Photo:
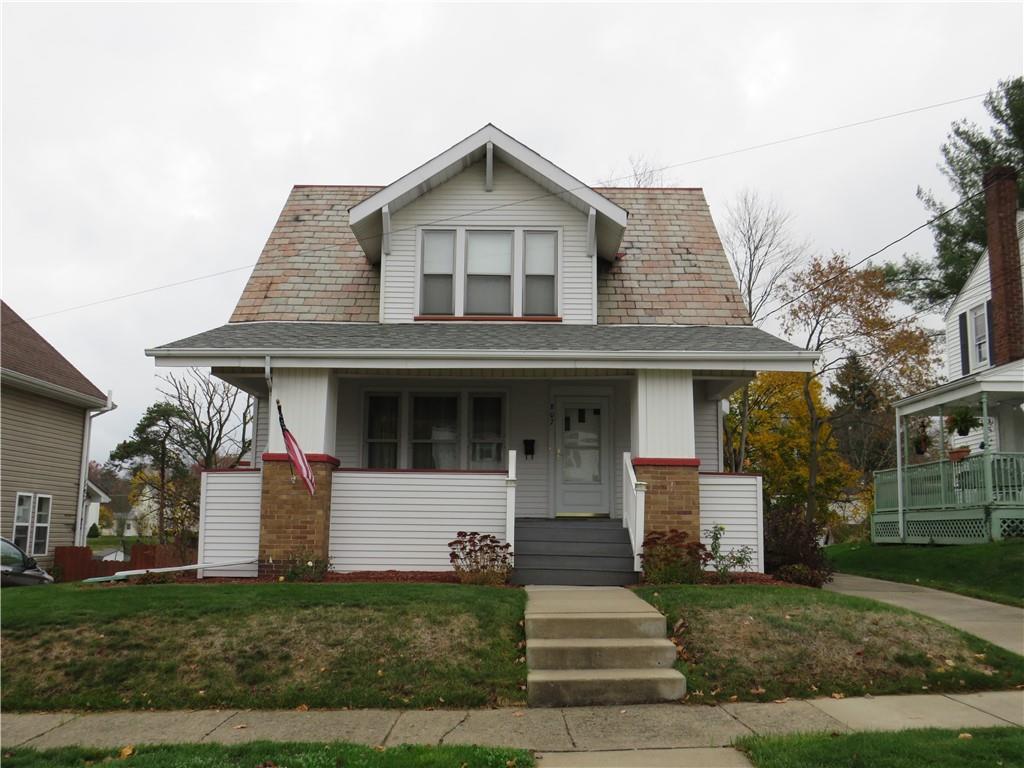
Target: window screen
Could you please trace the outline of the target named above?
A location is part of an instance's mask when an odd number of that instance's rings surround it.
[[[524,277],[523,314],[529,316],[548,316],[557,314],[555,295],[557,251],[557,234],[553,232],[526,232],[525,236],[524,251]]]
[[[453,285],[455,242],[455,231],[450,231],[423,231],[421,304],[420,313],[426,315],[452,315],[454,311],[453,302]]]
[[[505,431],[503,397],[495,395],[476,395],[471,398],[471,408],[470,419],[471,425],[469,445],[470,453],[470,469],[483,470],[501,470],[504,466]]]
[[[370,395],[367,399],[366,468],[387,469],[394,469],[398,467],[399,423],[399,399],[397,395]]]
[[[412,456],[411,466],[415,469],[455,469],[459,468],[458,417],[458,395],[417,395],[412,398],[412,417],[411,434]]]
[[[512,300],[513,234],[507,231],[467,231],[466,236],[466,292],[465,313],[471,315],[512,315]]]

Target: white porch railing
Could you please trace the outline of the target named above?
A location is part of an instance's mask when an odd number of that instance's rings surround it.
[[[632,463],[632,455],[627,451],[623,456],[623,501],[622,505],[623,517],[623,527],[628,529],[630,542],[634,558],[634,568],[637,572],[642,569],[640,553],[644,536],[645,522],[645,499],[647,483],[638,481]]]

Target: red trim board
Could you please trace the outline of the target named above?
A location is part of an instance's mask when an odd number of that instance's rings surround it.
[[[330,463],[336,467],[340,466],[340,461],[336,458],[327,454],[309,453],[304,454],[310,463]],[[263,453],[262,458],[264,462],[271,461],[291,461],[287,453]]]
[[[632,459],[633,466],[669,466],[692,467],[699,467],[700,463],[700,458],[648,458],[636,457]]]

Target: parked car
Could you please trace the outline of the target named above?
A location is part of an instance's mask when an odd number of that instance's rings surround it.
[[[5,538],[0,538],[0,586],[29,586],[53,583],[53,577],[39,567],[35,559],[29,556],[14,544]]]

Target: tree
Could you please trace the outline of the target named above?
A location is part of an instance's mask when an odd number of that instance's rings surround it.
[[[163,385],[158,389],[167,401],[175,405],[180,411],[178,428],[172,433],[172,440],[179,452],[200,468],[235,467],[251,447],[251,439],[248,433],[252,418],[252,399],[230,384],[212,377],[192,367],[181,376],[169,375],[161,378]]]
[[[869,486],[873,472],[892,465],[895,460],[895,418],[890,396],[884,382],[875,378],[857,355],[853,354],[839,367],[829,387],[829,393],[833,400],[834,432],[839,452],[848,463],[860,473],[862,485]]]
[[[738,284],[741,296],[753,324],[760,325],[782,280],[806,255],[807,245],[796,238],[792,231],[792,216],[773,201],[763,199],[754,191],[744,189],[728,207],[723,239],[723,244]],[[739,419],[729,420],[724,433],[727,469],[734,472],[740,471],[745,462],[749,429],[749,415],[751,408],[760,405],[751,403],[751,388],[748,383],[732,400],[733,409],[738,411]]]
[[[986,245],[985,210],[982,177],[988,169],[997,165],[1006,165],[1020,169],[1024,166],[1024,77],[1000,82],[986,97],[984,105],[994,123],[987,132],[981,127],[966,120],[955,121],[941,149],[943,161],[939,168],[948,181],[958,200],[973,199],[930,225],[935,238],[936,256],[934,260],[906,257],[902,264],[887,264],[886,278],[899,292],[902,299],[919,310],[948,302],[959,293]],[[951,206],[933,192],[919,187],[916,194],[932,216],[937,216]],[[1024,175],[1018,182],[1018,204],[1024,204]]]
[[[90,461],[88,468],[88,477],[91,482],[105,492],[112,500],[107,504],[101,505],[100,512],[100,527],[107,529],[113,528],[118,535],[123,535],[124,523],[131,512],[130,489],[130,482],[119,474],[116,468],[111,465],[103,465],[95,461]]]
[[[97,538],[101,535],[98,527],[96,523],[90,524],[87,534],[87,538]]]
[[[853,356],[857,356],[872,376],[872,380],[881,382],[897,395],[926,388],[932,383],[937,359],[934,353],[932,336],[911,317],[896,317],[897,293],[887,282],[883,269],[869,267],[854,270],[849,267],[845,255],[834,252],[830,258],[816,256],[806,268],[790,275],[779,292],[784,305],[783,330],[806,350],[821,354],[813,372],[803,374],[803,400],[807,412],[808,450],[807,454],[806,517],[808,521],[818,519],[820,498],[818,485],[822,478],[822,459],[834,437],[834,431],[840,416],[823,408],[815,394],[817,387],[832,380],[836,372]]]

